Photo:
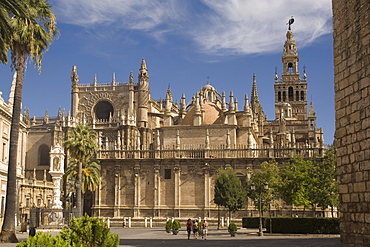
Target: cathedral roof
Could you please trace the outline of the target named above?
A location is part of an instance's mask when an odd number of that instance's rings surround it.
[[[223,124],[224,122],[224,114],[218,105],[214,103],[208,101],[203,104],[203,119],[202,123],[206,125],[209,124]],[[196,109],[195,105],[192,105],[187,112],[182,124],[187,125],[193,125],[193,120],[195,116]]]

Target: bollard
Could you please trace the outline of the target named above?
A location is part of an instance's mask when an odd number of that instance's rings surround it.
[[[110,219],[108,217],[107,222],[108,228],[110,228]]]
[[[227,218],[227,228],[229,226],[230,222],[230,218],[228,216]]]
[[[151,216],[150,218],[150,228],[154,227],[153,226],[153,220]]]
[[[221,220],[221,227],[224,228],[224,223],[225,225],[224,221],[224,217],[222,217]]]
[[[128,220],[128,228],[131,228],[131,217],[129,217]]]
[[[144,228],[147,228],[147,218],[145,218],[144,221]]]

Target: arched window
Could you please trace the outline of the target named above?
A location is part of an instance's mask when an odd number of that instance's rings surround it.
[[[301,101],[304,101],[305,99],[304,91],[301,91]]]
[[[288,71],[289,73],[293,72],[293,63],[289,62],[291,63],[288,63]]]
[[[38,156],[39,160],[38,165],[43,166],[48,166],[50,165],[49,154],[50,151],[48,146],[45,144],[44,144],[39,147]]]
[[[278,92],[278,102],[281,102],[281,92]]]
[[[299,101],[299,91],[296,91],[296,101]]]
[[[94,109],[95,117],[100,120],[109,120],[109,117],[112,116],[113,116],[114,111],[113,107],[111,103],[107,101],[100,101],[95,105]]]
[[[289,87],[288,90],[288,95],[289,101],[293,101],[294,100],[294,96],[293,87]]]
[[[286,92],[284,90],[283,95],[283,102],[287,101],[286,100]]]

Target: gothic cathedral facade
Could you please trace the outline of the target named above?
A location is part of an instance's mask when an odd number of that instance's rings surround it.
[[[74,128],[77,123],[87,124],[97,133],[99,150],[96,157],[101,163],[101,181],[98,189],[91,196],[91,200],[86,202],[92,213],[98,216],[115,218],[134,217],[179,217],[183,218],[194,217],[217,218],[217,207],[213,201],[215,175],[219,168],[232,167],[237,175],[242,181],[246,180],[251,169],[258,169],[263,161],[274,159],[281,163],[292,155],[298,154],[307,158],[314,154],[323,155],[324,151],[323,130],[316,127],[316,115],[312,102],[308,106],[307,93],[306,71],[300,74],[298,70],[299,58],[293,32],[288,29],[282,57],[283,72],[280,77],[276,71],[274,84],[275,96],[275,119],[267,120],[259,100],[256,76],[253,75],[251,96],[245,95],[243,110],[238,109],[232,91],[227,97],[224,92],[220,93],[208,83],[189,101],[182,95],[179,105],[175,103],[169,87],[164,101],[151,98],[149,86],[149,77],[146,61],[142,59],[136,84],[132,72],[128,82],[117,82],[114,76],[111,83],[100,84],[95,77],[93,83],[80,84],[76,66],[72,68],[71,78],[72,88],[72,101],[70,114],[60,110],[57,118],[33,118],[28,121],[28,141],[33,144],[27,147],[26,171],[32,171],[39,177],[43,176],[39,165],[43,147],[50,151],[56,146],[64,142],[69,129]],[[245,209],[239,213],[245,216]]]

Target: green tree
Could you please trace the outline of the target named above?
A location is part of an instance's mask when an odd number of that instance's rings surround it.
[[[40,71],[43,53],[47,50],[53,39],[57,35],[56,18],[51,10],[51,6],[44,0],[24,0],[16,2],[21,5],[26,9],[28,14],[26,17],[19,15],[9,15],[9,22],[12,32],[10,39],[2,40],[5,44],[1,52],[4,55],[3,49],[10,49],[12,68],[15,69],[17,77],[16,77],[12,117],[10,134],[9,149],[9,158],[7,184],[7,188],[6,205],[3,224],[0,239],[4,242],[18,242],[15,233],[15,226],[16,192],[16,177],[17,155],[19,135],[22,95],[24,76],[27,60],[31,59]],[[4,62],[5,57],[1,56],[1,61]]]
[[[229,210],[230,214],[242,208],[245,204],[246,194],[243,188],[240,180],[235,174],[231,167],[224,169],[219,167],[215,181],[214,194],[214,203],[220,206],[224,206]]]
[[[261,169],[253,171],[250,178],[246,183],[247,187],[247,193],[248,197],[252,199],[256,208],[259,208],[259,203],[262,203],[261,207],[262,211],[266,211],[270,205],[280,198],[279,191],[281,184],[281,178],[278,171],[279,171],[278,163],[274,160],[270,160],[262,163],[261,165]],[[264,189],[264,185],[266,182],[268,185],[268,189]],[[251,187],[252,183],[256,187],[253,191]],[[260,197],[264,199],[260,201]]]
[[[290,158],[289,162],[284,163],[280,170],[280,175],[283,182],[279,190],[280,190],[281,198],[289,205],[302,206],[305,208],[311,208],[314,202],[313,200],[313,196],[316,192],[315,181],[316,178],[313,176],[312,172],[314,168],[312,160],[306,160],[299,156],[295,156]]]
[[[324,159],[318,159],[314,157],[313,161],[315,169],[314,169],[317,185],[316,183],[315,203],[323,210],[327,209],[330,206],[332,210],[332,217],[333,215],[333,208],[338,206],[339,204],[338,188],[336,166],[336,159],[333,146],[329,148],[323,158]]]
[[[96,138],[95,132],[89,129],[89,126],[80,124],[75,127],[69,131],[67,140],[64,143],[70,157],[68,166],[67,170],[77,170],[76,190],[77,198],[76,207],[77,205],[77,215],[78,217],[82,215],[82,189],[83,177],[82,173],[84,172],[85,176],[86,186],[94,189],[94,184],[99,184],[95,180],[91,180],[91,178],[95,179],[100,176],[96,175],[98,170],[96,161],[93,160],[93,156],[97,149]],[[67,172],[72,176],[74,172]],[[85,172],[83,170],[85,166]],[[90,177],[88,176],[93,175]]]

